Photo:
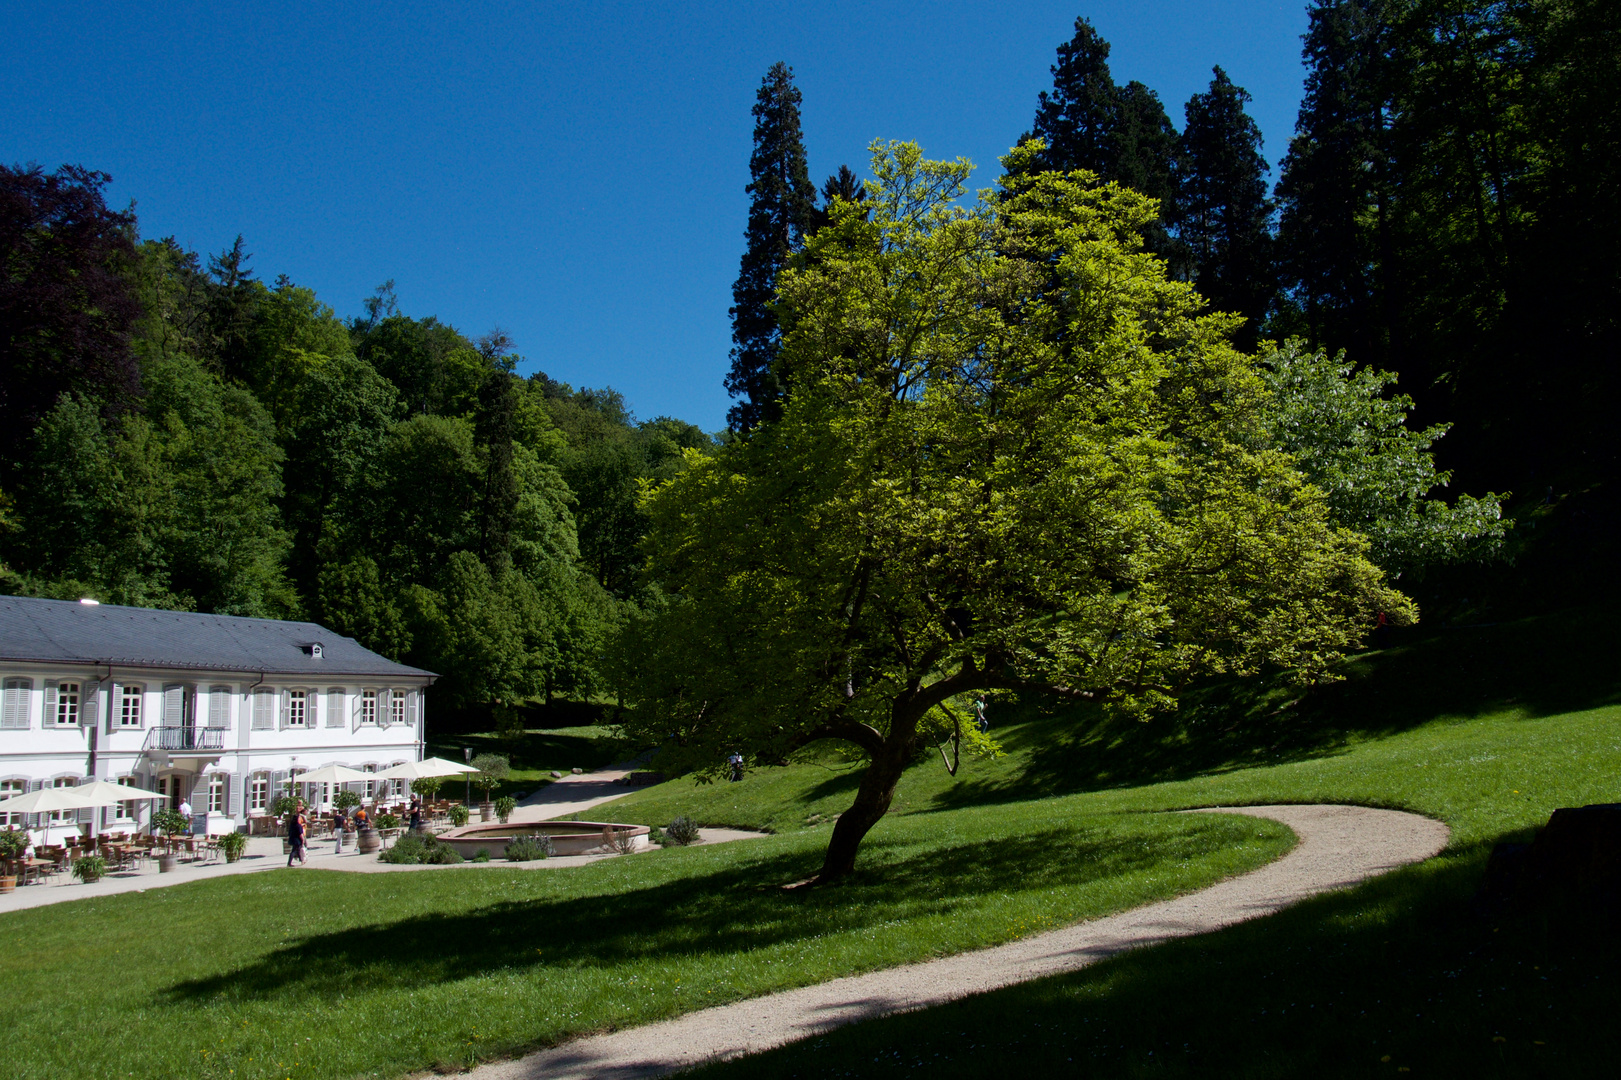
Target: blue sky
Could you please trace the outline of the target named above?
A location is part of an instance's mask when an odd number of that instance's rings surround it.
[[[1030,123],[1057,48],[1084,14],[1112,44],[1113,77],[1154,87],[1179,127],[1187,97],[1206,88],[1215,63],[1249,91],[1273,162],[1285,151],[1301,93],[1305,0],[962,3],[418,4],[14,3],[0,10],[7,74],[0,82],[0,160],[47,167],[73,162],[113,174],[110,202],[136,201],[143,234],[216,253],[242,233],[262,279],[285,273],[349,318],[379,283],[393,277],[405,313],[437,316],[473,336],[499,325],[514,337],[525,366],[579,386],[615,386],[640,418],[672,414],[714,430],[724,425],[730,291],[742,246],[754,95],[764,71],[779,58],[795,68],[812,177],[817,184],[843,163],[865,173],[866,145],[875,138],[915,139],[935,158],[970,157],[980,187],[995,177],[996,159]]]

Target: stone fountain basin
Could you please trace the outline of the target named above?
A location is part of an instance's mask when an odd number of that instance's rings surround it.
[[[472,824],[438,834],[438,839],[450,845],[466,859],[472,859],[481,850],[487,851],[492,860],[502,860],[508,842],[521,837],[550,836],[556,856],[609,853],[615,850],[607,841],[605,830],[615,837],[628,835],[637,851],[649,847],[647,826],[600,822],[568,821],[543,821],[505,824]]]

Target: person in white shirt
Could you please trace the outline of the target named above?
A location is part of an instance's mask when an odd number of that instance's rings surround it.
[[[182,799],[178,809],[181,815],[189,819],[192,814],[192,808],[188,800]]]

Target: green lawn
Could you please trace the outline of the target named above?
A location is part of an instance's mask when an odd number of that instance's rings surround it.
[[[599,725],[584,725],[554,729],[528,729],[519,739],[503,739],[490,732],[436,737],[430,730],[426,753],[456,761],[464,761],[464,750],[470,748],[475,756],[486,752],[506,755],[511,763],[511,775],[491,792],[493,798],[508,795],[525,795],[551,782],[550,773],[555,770],[566,774],[575,767],[589,771],[613,764],[633,754],[635,749],[618,737],[615,729]],[[442,792],[453,799],[465,795],[463,784],[453,777],[446,780]],[[473,789],[473,798],[478,798],[477,789]]]
[[[5,1053],[8,1078],[388,1076],[509,1055],[577,1033],[641,1023],[715,1003],[994,943],[1192,889],[1274,859],[1293,843],[1283,827],[1239,817],[1098,814],[1063,800],[892,819],[872,836],[861,872],[840,889],[785,893],[779,885],[809,876],[819,863],[820,837],[813,831],[717,846],[667,850],[571,869],[518,871],[501,867],[377,875],[305,870],[275,871],[30,910],[0,917],[8,940],[0,987],[14,1037]]]
[[[1621,687],[1615,632],[1590,613],[1466,631],[1437,632],[1358,663],[1355,679],[1257,727],[1233,728],[1233,712],[1211,712],[1203,721],[1135,729],[1103,724],[1066,738],[1053,734],[1021,774],[1033,789],[1091,786],[1082,804],[1117,810],[1234,802],[1343,801],[1411,809],[1447,820],[1455,831],[1445,856],[1258,922],[919,1014],[859,1025],[807,1042],[704,1072],[718,1076],[1075,1075],[1106,1077],[1610,1077],[1620,1059],[1621,942],[1615,925],[1563,908],[1492,918],[1471,903],[1490,846],[1501,839],[1526,839],[1556,806],[1621,800]],[[1014,793],[996,770],[982,770],[968,787],[913,789],[920,801],[939,806],[1003,799]],[[1253,702],[1248,719],[1255,722],[1267,703]],[[1138,786],[1145,774],[1167,778]]]
[[[1289,843],[1281,827],[1245,818],[1143,814],[1164,808],[1276,801],[1344,801],[1412,809],[1447,820],[1455,834],[1444,857],[1256,923],[914,1016],[863,1025],[716,1070],[762,1075],[886,1075],[926,1069],[944,1075],[1254,1076],[1516,1075],[1611,1075],[1615,1058],[1616,936],[1558,915],[1483,921],[1468,906],[1488,849],[1498,839],[1524,836],[1556,806],[1615,799],[1621,771],[1621,674],[1607,612],[1410,636],[1353,664],[1353,679],[1296,703],[1270,692],[1237,699],[1209,687],[1182,716],[1140,725],[1006,701],[992,711],[1007,755],[947,777],[936,757],[909,772],[892,813],[870,836],[854,879],[833,889],[786,894],[776,887],[815,870],[831,817],[847,805],[856,778],[829,759],[755,773],[739,784],[672,783],[634,793],[596,816],[663,825],[680,812],[707,824],[771,828],[775,835],[734,845],[665,851],[568,871],[456,870],[367,877],[315,871],[274,872],[12,914],[0,985],[18,1033],[7,1052],[9,1076],[389,1076],[519,1052],[579,1032],[640,1023],[717,1002],[996,942],[1184,890],[1276,857]]]

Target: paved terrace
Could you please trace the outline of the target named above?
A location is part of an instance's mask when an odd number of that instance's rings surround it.
[[[43,883],[18,887],[14,893],[0,895],[0,914],[74,900],[168,887],[221,877],[286,869],[287,855],[282,851],[280,838],[250,837],[244,855],[237,863],[180,861],[175,871],[161,875],[152,859],[141,869],[110,873],[99,881],[86,885],[64,872]],[[511,823],[539,822],[582,811],[628,793],[625,787],[614,783],[625,771],[609,769],[587,774],[566,776],[540,789],[513,813]],[[307,865],[299,869],[320,869],[364,873],[386,873],[483,868],[562,869],[621,856],[606,853],[559,857],[516,864],[502,861],[424,866],[382,864],[374,854],[358,855],[353,846],[336,855],[334,842],[329,839],[311,843]],[[719,843],[762,835],[754,832],[705,828],[699,844]]]

